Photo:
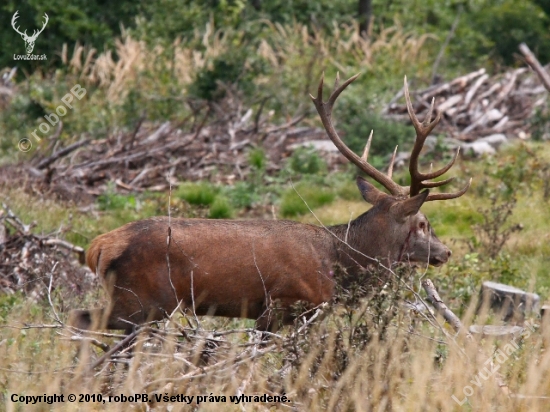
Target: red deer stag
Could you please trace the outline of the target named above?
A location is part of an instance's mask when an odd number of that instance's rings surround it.
[[[135,325],[161,319],[179,308],[194,310],[197,315],[256,318],[257,328],[265,330],[276,326],[270,316],[270,303],[277,300],[284,312],[283,323],[292,321],[288,309],[294,302],[303,301],[316,305],[331,299],[334,290],[333,267],[340,264],[351,276],[375,261],[388,265],[400,261],[426,263],[438,266],[447,262],[451,252],[436,236],[427,219],[419,210],[424,202],[457,198],[465,193],[470,183],[457,193],[430,193],[421,189],[440,186],[452,180],[428,181],[440,176],[451,168],[456,159],[458,152],[447,166],[437,171],[422,174],[418,169],[418,158],[426,138],[439,121],[439,114],[432,122],[433,103],[425,121],[421,123],[414,114],[405,78],[405,94],[409,115],[416,130],[416,140],[411,154],[409,168],[412,181],[410,187],[400,186],[392,180],[392,166],[386,175],[366,162],[372,133],[362,156],[358,156],[342,142],[331,121],[333,105],[340,94],[358,76],[354,76],[340,86],[338,80],[327,102],[323,102],[323,78],[319,84],[317,97],[311,96],[328,135],[342,154],[365,173],[386,188],[391,194],[386,194],[361,177],[357,177],[357,185],[363,197],[373,207],[351,222],[326,228],[291,221],[273,220],[239,221],[157,217],[130,223],[94,239],[87,253],[87,265],[103,279],[110,298],[109,308],[72,311],[70,324],[81,328],[104,327],[111,329],[125,329],[128,334]]]

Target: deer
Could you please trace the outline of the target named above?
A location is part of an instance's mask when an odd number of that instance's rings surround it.
[[[340,85],[338,75],[328,101],[323,101],[324,74],[320,81],[316,98],[310,95],[328,136],[342,154],[361,171],[385,188],[389,194],[360,176],[355,179],[362,198],[373,207],[355,219],[343,224],[327,227],[284,220],[222,220],[158,217],[135,221],[95,238],[87,251],[86,259],[89,268],[102,279],[110,300],[108,307],[89,310],[74,310],[70,315],[70,324],[81,329],[123,329],[128,335],[139,325],[153,321],[160,321],[179,310],[189,310],[199,316],[209,315],[256,319],[256,328],[262,331],[275,330],[281,325],[291,324],[294,318],[290,309],[298,301],[315,306],[331,300],[335,289],[334,267],[341,267],[349,276],[355,276],[370,265],[383,263],[389,267],[400,262],[438,266],[445,264],[451,255],[451,250],[439,240],[425,215],[419,210],[425,202],[458,198],[468,191],[472,179],[459,191],[452,193],[430,193],[430,189],[449,183],[453,178],[437,181],[432,180],[447,172],[455,164],[459,151],[443,169],[420,173],[418,162],[425,140],[440,120],[439,112],[432,120],[434,109],[433,101],[424,122],[420,122],[414,113],[405,76],[404,89],[408,113],[417,134],[409,162],[411,186],[401,186],[392,179],[395,150],[387,173],[380,172],[367,161],[373,135],[372,131],[362,156],[358,156],[342,141],[332,122],[333,107],[338,97],[359,75],[353,76]],[[278,302],[280,311],[277,326],[270,309],[273,302]]]
[[[39,30],[34,30],[31,36],[27,35],[26,29],[24,32],[19,31],[19,27],[16,27],[16,22],[18,18],[18,11],[16,11],[13,16],[11,22],[13,29],[21,36],[25,43],[26,51],[27,54],[30,55],[34,48],[36,40],[38,36],[45,28],[49,20],[48,14],[44,13],[44,20],[42,28]]]

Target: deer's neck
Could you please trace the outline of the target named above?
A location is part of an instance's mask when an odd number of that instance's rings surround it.
[[[378,260],[385,264],[390,260],[395,260],[398,253],[394,253],[393,249],[398,248],[398,245],[387,244],[388,237],[376,223],[370,210],[362,215],[346,224],[337,225],[329,227],[330,231],[335,235],[332,240],[336,251],[337,259],[338,263],[349,270],[358,270],[376,262]]]

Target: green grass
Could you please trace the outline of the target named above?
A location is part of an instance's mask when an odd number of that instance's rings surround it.
[[[280,206],[280,214],[284,217],[293,217],[306,214],[308,213],[310,208],[314,209],[332,202],[335,198],[335,194],[327,188],[321,187],[316,187],[309,184],[296,184],[294,188],[287,189],[287,190],[282,196]]]

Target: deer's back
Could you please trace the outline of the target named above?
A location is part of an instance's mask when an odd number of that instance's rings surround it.
[[[133,300],[135,294],[136,306],[160,306],[168,309],[176,305],[175,295],[187,305],[191,305],[192,301],[205,312],[214,305],[219,309],[217,313],[229,316],[239,316],[243,300],[257,306],[268,298],[286,301],[305,300],[316,304],[331,298],[333,284],[331,271],[335,256],[330,234],[321,228],[289,221],[250,221],[187,219],[170,219],[164,217],[147,219],[131,223],[94,239],[88,253],[87,260],[91,269],[103,277],[114,275],[114,299]]]

